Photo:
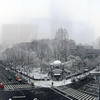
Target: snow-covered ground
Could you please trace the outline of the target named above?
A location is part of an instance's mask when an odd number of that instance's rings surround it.
[[[41,80],[30,80],[30,82],[34,83],[35,86],[40,87],[52,87],[52,83],[53,81],[53,86],[61,86],[66,85],[71,83],[71,79],[66,80],[59,81],[47,80],[49,81],[43,80],[45,81]],[[40,68],[34,68],[32,72],[31,74],[30,72],[30,76],[33,77],[33,75],[35,79],[43,79],[48,78],[48,74],[43,74],[40,72]]]
[[[33,73],[28,74],[32,77],[34,77],[34,79],[43,79],[48,78],[48,73],[46,74],[44,74],[40,72],[40,68],[34,68],[32,72]]]
[[[63,86],[71,83],[71,78],[68,78],[70,79],[59,81],[55,81],[51,80],[47,81],[41,81],[33,80],[35,81],[31,80],[31,82],[33,82],[35,86],[40,87],[52,87],[52,83],[53,81],[53,86]],[[84,76],[89,74],[91,71],[88,72],[84,74],[80,75],[78,76],[80,77],[84,77]],[[92,71],[93,71],[93,70],[92,69]],[[41,75],[42,77],[42,74]]]
[[[48,75],[47,74],[42,74],[41,73],[39,74],[39,73],[34,73],[32,76],[34,76],[34,79],[44,79],[48,77]],[[31,76],[31,75],[30,76]]]
[[[30,73],[28,73],[28,75],[35,78],[36,79],[45,79],[43,80],[34,80],[25,78],[27,79],[29,83],[34,83],[35,86],[40,87],[52,87],[52,83],[53,81],[53,86],[61,86],[66,85],[71,83],[71,78],[66,80],[58,81],[49,80],[45,80],[48,76],[48,74],[45,74],[41,73],[40,68],[34,68],[32,72]],[[79,75],[79,77],[84,77],[84,75],[87,75],[93,71],[95,71],[93,70],[91,71],[90,71],[85,74]]]
[[[56,81],[48,80],[50,81],[36,81],[30,80],[35,83],[33,84],[38,87],[52,87],[52,83],[53,81],[53,86],[63,86],[71,83],[71,79],[67,79],[69,80]]]
[[[33,77],[35,78],[33,79],[45,79],[43,80],[35,80],[24,78],[27,79],[29,83],[34,83],[35,86],[40,87],[52,87],[52,82],[53,84],[53,86],[59,86],[66,85],[71,83],[71,79],[59,81],[47,80],[48,79],[49,79],[48,73],[44,74],[40,71],[40,68],[36,68],[32,69],[31,74],[28,70],[27,72],[29,73],[27,73],[22,69],[24,68],[20,68],[20,71],[25,74],[25,73],[30,76]]]

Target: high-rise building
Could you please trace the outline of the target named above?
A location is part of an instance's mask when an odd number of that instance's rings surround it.
[[[69,38],[67,30],[63,28],[58,28],[57,33],[56,31],[55,39],[58,40],[68,40]]]
[[[3,43],[8,44],[14,44],[22,42],[26,42],[30,41],[34,39],[37,39],[37,26],[32,24],[3,24],[2,29],[2,35]]]

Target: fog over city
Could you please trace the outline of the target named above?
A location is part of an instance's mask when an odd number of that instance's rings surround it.
[[[76,43],[82,43],[89,44],[93,45],[98,37],[100,36],[100,21],[99,16],[100,18],[100,11],[99,13],[100,8],[99,3],[100,5],[100,1],[98,0],[8,0],[0,0],[0,43],[11,44],[20,43],[18,42],[30,41],[33,39],[52,38],[54,38],[55,34],[57,29],[61,27],[66,28],[68,32],[70,38],[76,41]]]
[[[0,0],[0,100],[58,100],[100,100],[100,0]]]

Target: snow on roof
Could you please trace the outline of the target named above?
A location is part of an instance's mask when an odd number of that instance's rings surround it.
[[[53,62],[52,65],[60,65],[61,63],[61,61],[57,60]]]

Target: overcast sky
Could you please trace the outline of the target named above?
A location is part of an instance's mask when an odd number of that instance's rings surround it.
[[[38,32],[39,32],[39,35],[37,36],[46,38],[45,37],[47,38],[51,36],[55,33],[56,28],[60,27],[64,27],[68,30],[70,37],[76,41],[76,42],[87,43],[93,43],[98,36],[100,36],[100,0],[0,0],[0,27],[1,31],[0,32],[0,36],[1,40],[0,43],[2,43],[4,37],[6,37],[10,38],[7,33],[7,35],[3,35],[2,30],[2,24],[18,24],[16,23],[34,24],[34,21],[37,26],[39,24],[40,24]],[[7,42],[9,42],[8,40]],[[38,24],[37,23],[38,21]],[[15,35],[16,37],[16,34]]]

